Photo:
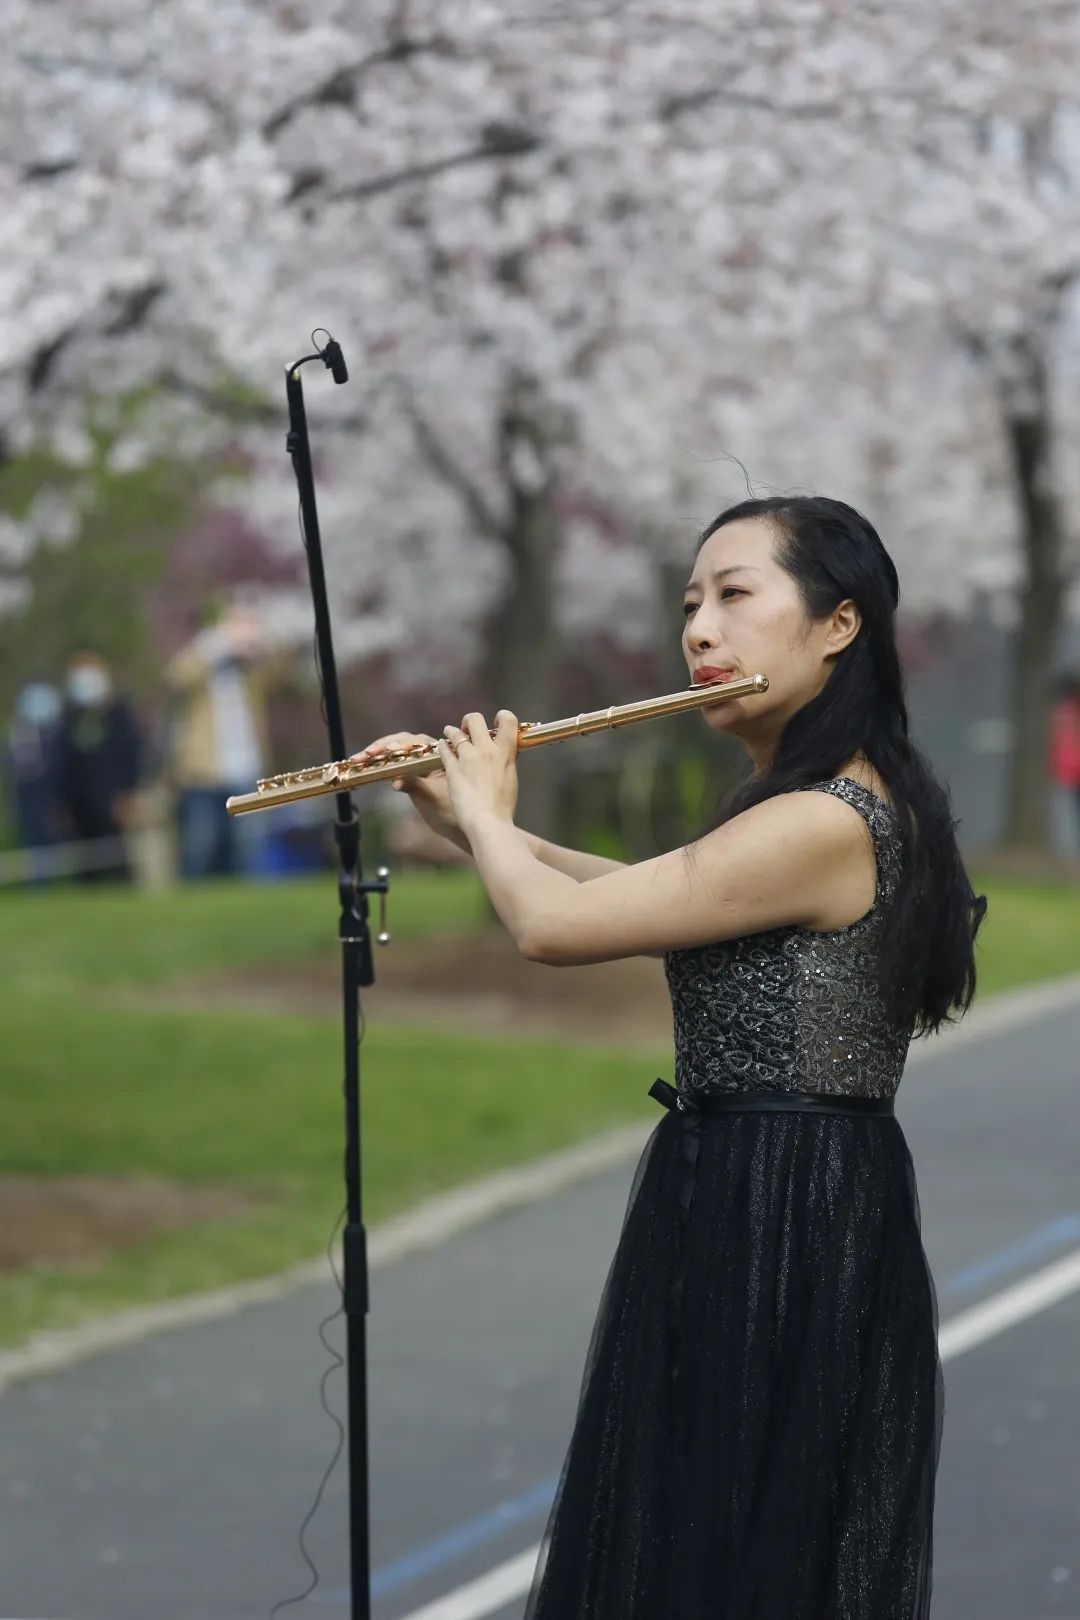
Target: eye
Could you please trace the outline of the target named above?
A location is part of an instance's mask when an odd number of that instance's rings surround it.
[[[742,595],[747,593],[743,590],[735,587],[724,587],[721,592],[721,600],[730,595]],[[684,618],[688,617],[692,612],[696,611],[697,604],[693,603],[684,603]]]

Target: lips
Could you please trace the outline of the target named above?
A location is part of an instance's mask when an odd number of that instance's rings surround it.
[[[733,677],[736,672],[732,669],[726,669],[713,666],[699,666],[693,673],[693,684],[711,684],[718,681],[726,681]]]

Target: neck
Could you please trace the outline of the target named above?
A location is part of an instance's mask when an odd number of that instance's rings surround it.
[[[756,742],[746,744],[753,763],[753,775],[755,779],[759,779],[767,774],[771,768],[775,756],[776,748],[774,743]]]

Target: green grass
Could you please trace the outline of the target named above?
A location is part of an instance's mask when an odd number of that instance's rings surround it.
[[[108,892],[18,893],[2,903],[6,973],[0,993],[2,1035],[0,1172],[161,1176],[192,1183],[228,1183],[274,1200],[258,1214],[155,1234],[87,1269],[48,1264],[0,1277],[0,1343],[16,1343],[37,1329],[63,1327],[122,1305],[150,1302],[272,1271],[320,1252],[344,1203],[342,1053],[338,1019],[215,1010],[199,1013],[121,1004],[122,992],[183,977],[321,957],[336,950],[337,916],[333,885],[327,880],[263,886],[208,884],[159,895]],[[365,1221],[371,1225],[473,1175],[528,1160],[620,1120],[656,1111],[644,1093],[656,1070],[640,1052],[579,1050],[552,1041],[491,1039],[372,1023],[361,1045]],[[396,941],[449,930],[465,933],[487,921],[482,894],[471,872],[396,876],[389,920]]]
[[[0,899],[3,934],[9,944],[5,964],[6,975],[16,974],[19,987],[51,990],[61,983],[77,988],[156,984],[187,973],[302,960],[335,948],[338,914],[333,879],[323,878],[281,883],[239,885],[220,879],[163,892],[129,892],[118,886],[100,890],[18,891]],[[483,896],[472,870],[452,869],[445,872],[394,874],[389,901],[389,922],[394,938],[408,939],[452,929],[475,927],[483,915]],[[378,896],[368,898],[372,937],[377,932]]]
[[[976,893],[986,893],[989,904],[986,918],[976,940],[979,999],[1029,983],[1080,973],[1080,892],[1060,884],[1036,884],[1013,879],[981,877],[977,872],[971,876]]]
[[[67,1326],[113,1308],[163,1299],[276,1270],[322,1250],[344,1201],[340,1030],[336,1019],[222,1010],[198,1013],[120,1003],[122,991],[198,974],[309,959],[335,950],[337,918],[330,880],[263,886],[201,885],[160,895],[68,891],[9,895],[0,903],[6,971],[0,993],[2,1039],[0,1171],[40,1174],[152,1174],[192,1183],[231,1184],[266,1196],[265,1207],[240,1219],[196,1224],[150,1237],[88,1268],[44,1265],[0,1278],[0,1343],[16,1343],[38,1329]],[[655,1072],[670,1072],[670,1051],[581,1048],[551,1040],[490,1038],[371,1024],[361,1047],[365,1221],[370,1225],[474,1174],[532,1159],[619,1121],[659,1116],[646,1090]],[[979,944],[980,997],[1036,979],[1080,971],[1080,897],[1060,888],[999,879],[980,883],[992,904]],[[396,874],[389,918],[395,939],[476,928],[487,914],[473,873]]]

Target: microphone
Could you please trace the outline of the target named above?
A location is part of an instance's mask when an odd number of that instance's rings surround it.
[[[332,337],[328,337],[328,341],[322,352],[322,357],[326,366],[330,369],[334,381],[338,384],[345,383],[348,379],[348,373],[345,361],[339,344]]]

